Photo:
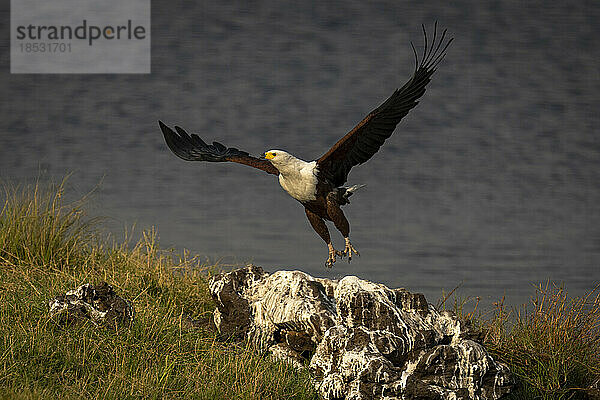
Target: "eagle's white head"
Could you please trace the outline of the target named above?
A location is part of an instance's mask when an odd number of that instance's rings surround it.
[[[270,161],[274,166],[281,165],[285,165],[289,164],[291,160],[296,160],[296,158],[290,154],[282,150],[270,150],[264,153],[264,157]]]
[[[312,174],[316,164],[314,161],[310,163],[295,157],[292,155],[282,150],[275,149],[265,152],[264,157],[272,163],[281,173],[286,175],[295,174],[299,174],[306,170],[306,173]]]

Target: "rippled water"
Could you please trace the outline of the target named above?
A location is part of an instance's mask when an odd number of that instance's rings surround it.
[[[102,181],[93,203],[93,212],[115,218],[111,230],[137,223],[138,230],[157,225],[163,246],[189,249],[225,263],[251,261],[268,269],[297,268],[321,276],[340,277],[348,273],[425,293],[431,301],[462,282],[461,295],[481,296],[486,305],[506,294],[509,305],[524,302],[532,292],[531,284],[549,279],[563,283],[574,294],[581,294],[600,281],[600,140],[598,104],[600,89],[599,2],[579,2],[577,7],[542,2],[380,2],[375,5],[363,2],[282,5],[272,1],[232,4],[192,2],[152,3],[152,75],[9,75],[8,29],[0,47],[2,102],[0,140],[0,178],[27,182],[39,175],[58,178],[73,170],[70,184],[81,194]],[[157,119],[180,125],[200,135],[257,154],[272,148],[285,149],[304,159],[316,158],[410,77],[413,64],[410,40],[421,46],[420,23],[432,24],[436,19],[456,38],[418,107],[403,120],[393,136],[372,160],[352,171],[349,184],[368,183],[344,210],[351,223],[351,237],[362,256],[351,264],[338,263],[332,271],[325,270],[326,246],[309,226],[301,206],[282,191],[274,177],[239,165],[186,163],[169,152],[157,127]],[[343,244],[338,232],[331,231],[337,247]],[[8,21],[8,10],[3,10],[2,21]]]

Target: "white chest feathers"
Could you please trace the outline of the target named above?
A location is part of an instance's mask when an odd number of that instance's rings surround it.
[[[289,165],[289,168],[277,168],[280,170],[279,181],[282,188],[292,197],[300,201],[308,201],[316,199],[317,176],[316,161],[310,162],[306,162],[295,158],[293,165]]]

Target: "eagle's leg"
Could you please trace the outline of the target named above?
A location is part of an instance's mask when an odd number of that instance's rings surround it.
[[[307,208],[305,208],[306,215],[310,223],[313,228],[326,243],[328,247],[328,258],[325,263],[326,268],[332,268],[336,260],[336,255],[341,255],[343,252],[336,251],[333,246],[331,242],[330,235],[327,227],[323,219],[319,216],[311,211]]]
[[[353,253],[360,256],[359,252],[351,244],[349,237],[349,232],[350,230],[349,223],[344,214],[332,191],[327,197],[327,209],[328,215],[343,236],[345,241],[345,248],[343,252],[338,252],[341,257],[348,255],[348,262],[351,261]]]

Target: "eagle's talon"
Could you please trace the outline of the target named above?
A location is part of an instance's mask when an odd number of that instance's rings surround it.
[[[352,258],[353,253],[354,253],[358,256],[360,256],[360,253],[353,247],[348,238],[345,238],[345,248],[343,252],[344,256],[348,255],[348,263],[350,263]]]
[[[328,268],[332,268],[335,262],[336,262],[336,256],[343,257],[343,252],[334,249],[333,245],[330,242],[328,245],[328,258],[325,263],[325,267]]]
[[[325,263],[325,267],[328,268],[332,268],[335,262],[336,262],[335,253],[330,253],[328,258]]]

